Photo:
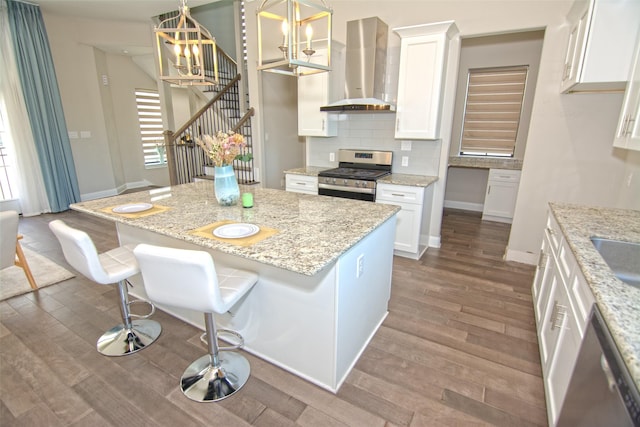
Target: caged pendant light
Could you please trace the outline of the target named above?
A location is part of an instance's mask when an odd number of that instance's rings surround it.
[[[331,71],[332,10],[323,0],[263,0],[257,11],[258,39],[258,70],[296,76]]]
[[[159,64],[159,79],[178,85],[218,85],[218,66],[215,39],[210,32],[190,16],[189,8],[186,4],[186,0],[182,0],[179,14],[164,20],[154,29],[157,44]]]

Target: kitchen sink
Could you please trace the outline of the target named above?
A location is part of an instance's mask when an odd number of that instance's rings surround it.
[[[630,285],[640,288],[640,243],[627,242],[596,237],[591,237],[591,241],[606,263],[620,280]]]

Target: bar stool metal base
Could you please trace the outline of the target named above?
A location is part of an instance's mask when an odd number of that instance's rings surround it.
[[[131,354],[143,349],[155,341],[161,333],[162,329],[160,324],[153,320],[135,320],[131,322],[131,328],[126,328],[121,324],[104,333],[99,339],[97,343],[97,350],[102,354],[108,356],[121,356]]]
[[[207,402],[218,401],[230,396],[246,384],[250,374],[250,366],[248,360],[243,356],[235,352],[220,352],[219,357],[220,367],[213,366],[211,355],[206,355],[196,360],[186,369],[181,378],[181,388],[184,394],[189,398],[195,401],[202,402]]]

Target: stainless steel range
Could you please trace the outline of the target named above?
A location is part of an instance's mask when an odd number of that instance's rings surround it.
[[[376,180],[391,173],[392,157],[393,153],[388,151],[341,149],[338,153],[339,168],[322,171],[318,175],[318,194],[345,198],[369,201],[375,201],[376,189]]]

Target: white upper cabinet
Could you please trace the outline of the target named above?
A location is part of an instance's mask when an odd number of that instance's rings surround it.
[[[333,42],[331,63],[332,71],[298,77],[298,135],[303,136],[313,136],[326,137],[337,136],[338,115],[320,111],[320,107],[340,99],[344,94],[343,80],[339,78],[343,73],[343,65],[342,52],[337,47],[337,43]],[[322,63],[326,61],[326,51],[318,51],[311,58],[312,62]]]
[[[640,33],[636,45],[636,49],[632,71],[627,86],[613,145],[617,147],[640,151]]]
[[[395,137],[399,139],[421,139],[432,140],[439,139],[443,95],[447,73],[447,60],[449,52],[449,46],[451,39],[458,36],[458,29],[453,21],[398,28],[393,30],[401,37],[401,49],[400,53]]]
[[[562,76],[561,91],[567,93],[585,91],[624,91],[631,67],[636,37],[640,27],[640,0],[576,0],[567,18],[570,28],[570,34]]]

